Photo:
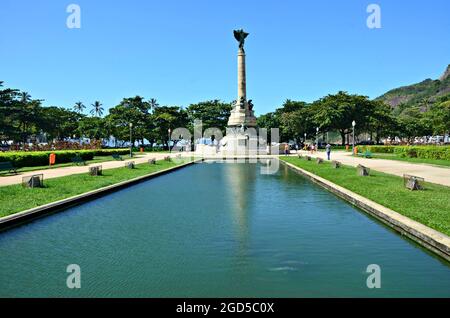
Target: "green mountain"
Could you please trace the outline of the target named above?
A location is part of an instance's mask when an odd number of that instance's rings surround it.
[[[402,109],[413,107],[420,107],[421,111],[425,111],[439,98],[446,95],[450,95],[450,65],[448,65],[447,69],[441,77],[435,80],[427,79],[419,83],[394,89],[389,91],[376,99],[385,101],[395,109],[400,107]]]

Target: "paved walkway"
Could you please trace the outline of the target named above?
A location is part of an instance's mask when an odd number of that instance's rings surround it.
[[[65,176],[75,174],[88,173],[88,166],[96,166],[101,165],[103,170],[111,169],[115,168],[124,167],[126,162],[133,161],[137,164],[146,162],[150,159],[154,158],[159,161],[169,154],[167,153],[143,153],[145,154],[140,154],[136,157],[132,159],[126,159],[122,161],[109,161],[98,163],[94,163],[84,166],[73,166],[40,170],[24,172],[16,175],[7,176],[1,175],[0,178],[0,186],[12,185],[13,184],[18,184],[22,182],[22,177],[30,175],[39,174],[44,174],[44,180],[47,179]],[[179,153],[175,153],[171,155],[173,157]]]
[[[380,159],[369,159],[358,157],[353,157],[349,153],[341,151],[332,152],[331,159],[339,161],[343,164],[353,166],[361,164],[374,170],[400,176],[407,174],[423,177],[425,181],[443,185],[450,186],[450,168],[443,168],[422,164],[409,163],[401,161]],[[44,174],[44,179],[54,178],[64,176],[75,174],[87,173],[89,166],[102,165],[103,170],[123,167],[127,161],[133,161],[137,164],[147,162],[151,157],[161,161],[168,153],[146,153],[135,158],[122,161],[110,161],[99,163],[95,163],[85,166],[74,166],[50,169],[25,172],[17,175],[7,176],[0,176],[0,186],[4,186],[21,183],[23,176],[38,174]],[[326,158],[325,152],[319,152],[312,155],[308,152],[304,151],[299,151],[304,155],[308,154],[312,157],[317,157]],[[183,153],[183,155],[191,155],[194,153]],[[173,153],[173,157],[179,153]]]
[[[335,160],[339,161],[343,164],[353,166],[360,164],[375,170],[399,176],[403,176],[403,174],[408,174],[424,178],[426,182],[430,182],[443,185],[450,186],[450,168],[444,168],[423,164],[410,163],[402,161],[381,159],[369,159],[358,157],[353,157],[350,153],[341,151],[331,152],[331,160]],[[326,158],[326,152],[319,152],[312,155],[306,151],[300,151],[300,153],[304,155],[308,154],[312,157],[317,157]]]

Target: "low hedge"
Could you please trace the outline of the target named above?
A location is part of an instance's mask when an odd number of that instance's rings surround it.
[[[450,160],[450,147],[441,147],[431,146],[427,147],[419,146],[411,146],[409,147],[399,147],[394,150],[394,153],[402,157],[429,159],[446,160]]]
[[[378,146],[367,146],[367,149],[372,152],[377,153],[394,153],[395,146],[380,146],[376,145]]]
[[[450,160],[450,146],[370,146],[366,148],[375,153],[392,153],[397,155],[401,157],[418,158],[425,159],[446,160]]]
[[[92,160],[96,156],[106,156],[114,154],[127,154],[129,150],[125,149],[98,149],[94,150],[69,150],[53,151],[31,152],[21,152],[17,151],[11,152],[0,153],[0,162],[12,162],[14,166],[18,168],[23,167],[45,166],[49,164],[49,155],[53,152],[56,156],[56,164],[71,162],[73,157],[79,155],[84,160]]]

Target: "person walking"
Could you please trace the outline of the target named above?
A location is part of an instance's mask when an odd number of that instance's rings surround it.
[[[284,150],[286,157],[289,153],[289,144],[285,144],[284,149]]]
[[[326,148],[327,160],[330,160],[331,149],[331,145],[328,143],[327,142]]]

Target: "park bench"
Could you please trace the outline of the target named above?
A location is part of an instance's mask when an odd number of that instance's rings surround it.
[[[8,171],[6,172],[10,173],[14,172],[13,173],[17,174],[17,170],[16,169],[11,162],[7,161],[9,162],[0,162],[0,172],[4,171]]]
[[[86,162],[81,158],[82,157],[78,155],[76,156],[71,159],[74,164],[77,165],[86,165]]]
[[[116,160],[123,161],[123,158],[118,154],[112,154],[112,158]]]

